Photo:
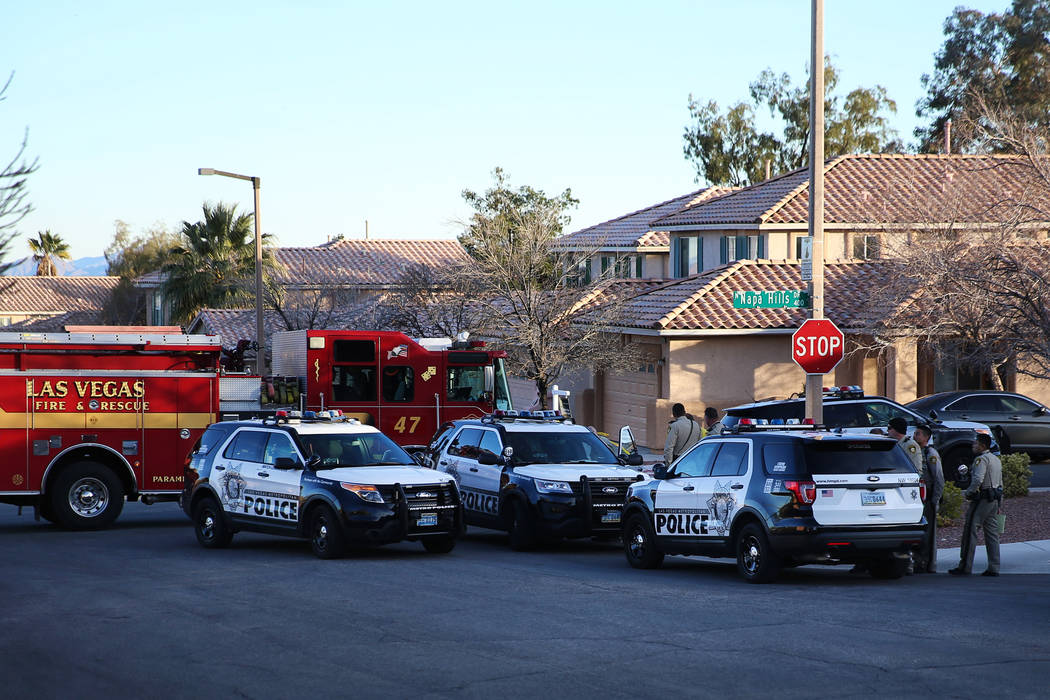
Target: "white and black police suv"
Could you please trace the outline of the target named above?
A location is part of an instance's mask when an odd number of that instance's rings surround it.
[[[636,568],[656,568],[667,554],[736,557],[739,574],[750,583],[774,581],[782,567],[809,564],[864,563],[875,578],[898,578],[905,573],[909,551],[919,546],[925,524],[923,516],[924,483],[896,441],[880,436],[858,436],[804,426],[785,428],[752,428],[748,418],[722,435],[705,438],[669,466],[656,464],[653,479],[631,485],[623,515],[623,539],[627,563]]]
[[[541,540],[618,535],[628,485],[644,477],[634,468],[642,464],[641,456],[627,447],[635,442],[629,428],[622,429],[620,437],[621,454],[616,454],[590,430],[568,421],[555,411],[501,411],[481,419],[453,421],[442,426],[431,443],[429,459],[436,469],[454,477],[460,486],[467,524],[509,531],[511,548],[525,551]]]
[[[317,557],[334,559],[350,548],[409,540],[420,541],[429,553],[450,553],[463,529],[462,506],[454,478],[417,465],[404,450],[375,428],[325,412],[304,412],[301,418],[289,417],[281,410],[274,419],[223,422],[210,425],[190,455],[180,504],[193,521],[198,541],[206,548],[228,547],[235,532],[243,530],[306,538]]]

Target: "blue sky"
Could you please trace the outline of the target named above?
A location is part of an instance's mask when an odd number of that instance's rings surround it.
[[[11,158],[28,126],[30,154],[40,158],[40,169],[28,182],[35,211],[21,223],[11,256],[26,254],[25,238],[45,228],[64,236],[75,257],[100,255],[113,236],[115,219],[124,219],[136,233],[157,222],[175,231],[182,220],[198,221],[203,201],[227,201],[252,210],[250,183],[195,174],[200,166],[256,175],[262,179],[262,224],[283,245],[317,245],[333,234],[362,237],[367,219],[372,237],[448,237],[469,213],[459,193],[486,188],[494,165],[506,169],[513,185],[529,184],[555,194],[569,186],[582,203],[573,214],[573,231],[694,189],[694,169],[681,155],[689,94],[727,104],[747,97],[747,85],[767,66],[801,80],[809,55],[810,0],[758,0],[674,2],[244,2],[38,2],[9,3],[0,26],[0,74],[16,73],[0,111],[0,160]],[[899,104],[894,126],[910,141],[922,73],[932,71],[933,55],[943,41],[942,24],[959,0],[825,1],[825,49],[841,72],[841,88],[882,84]],[[965,6],[1001,12],[1010,0],[972,1]]]

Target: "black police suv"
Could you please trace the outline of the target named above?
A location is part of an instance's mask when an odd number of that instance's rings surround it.
[[[193,521],[198,542],[206,548],[228,547],[235,532],[247,530],[308,539],[314,554],[321,558],[337,558],[349,548],[411,540],[420,541],[429,553],[450,553],[463,529],[462,507],[455,481],[449,476],[418,466],[406,452],[375,428],[352,421],[340,421],[306,412],[306,417],[224,422],[209,426],[188,459],[180,505]]]
[[[879,436],[860,436],[815,429],[741,428],[704,439],[669,466],[657,465],[653,479],[631,485],[623,513],[622,539],[628,564],[643,569],[658,567],[666,554],[736,557],[739,574],[747,581],[757,583],[773,581],[783,567],[804,564],[865,563],[874,577],[899,578],[906,570],[909,551],[919,546],[924,529],[923,502],[926,490],[909,459],[894,440]]]
[[[823,425],[856,434],[869,434],[875,431],[885,431],[891,418],[900,417],[909,425],[909,434],[915,425],[928,425],[932,433],[932,443],[941,455],[946,480],[961,481],[956,469],[960,465],[968,465],[973,461],[972,444],[978,432],[993,435],[991,428],[985,424],[961,420],[938,420],[885,397],[865,394],[859,386],[836,387],[823,394]],[[728,428],[736,426],[743,417],[772,423],[802,420],[805,414],[805,398],[792,398],[781,400],[769,400],[727,408],[721,422]],[[993,442],[993,450],[998,446]]]
[[[533,547],[539,540],[618,535],[623,505],[628,486],[643,477],[636,468],[643,462],[640,454],[618,454],[588,429],[565,420],[554,412],[505,411],[477,420],[458,420],[443,425],[429,446],[429,459],[436,469],[455,478],[463,496],[466,524],[509,531],[511,548],[522,551]],[[620,447],[635,443],[628,427],[621,431]]]

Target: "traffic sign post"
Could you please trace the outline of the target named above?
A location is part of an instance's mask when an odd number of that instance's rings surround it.
[[[844,335],[830,319],[811,319],[806,321],[792,334],[792,359],[809,375],[822,375],[832,371],[843,358],[844,352]]]

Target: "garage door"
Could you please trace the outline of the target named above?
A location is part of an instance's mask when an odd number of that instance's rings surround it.
[[[615,439],[621,427],[628,424],[631,428],[639,444],[652,448],[654,447],[647,438],[647,407],[650,401],[658,397],[657,376],[654,366],[652,371],[624,373],[606,376],[604,407],[604,430]],[[663,437],[657,436],[655,447],[662,447]]]

